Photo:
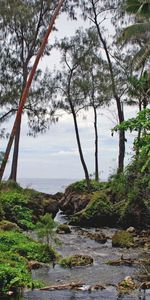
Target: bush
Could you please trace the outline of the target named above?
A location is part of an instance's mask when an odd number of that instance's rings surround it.
[[[36,242],[31,239],[24,234],[20,232],[12,231],[0,231],[0,295],[5,293],[10,290],[17,292],[20,288],[27,287],[39,287],[39,282],[32,280],[32,276],[28,264],[28,260],[36,260],[40,262],[47,263],[55,259],[55,252],[50,246]]]
[[[55,253],[53,249],[49,246],[34,241],[22,233],[13,231],[5,232],[0,231],[0,251],[6,251],[6,252],[10,250],[30,260],[30,259],[37,260],[44,263],[50,262],[55,256]]]
[[[67,189],[73,190],[79,192],[86,192],[88,191],[87,187],[87,183],[86,180],[80,180],[82,181],[78,181],[70,185]],[[106,187],[107,185],[107,183],[105,182],[98,182],[94,180],[91,180],[90,183],[90,190],[93,191],[98,191]]]
[[[13,190],[5,192],[3,190],[0,194],[0,202],[4,212],[5,219],[16,223],[21,227],[24,229],[33,229],[32,218],[32,211],[28,208],[26,207],[28,203],[28,199],[26,195],[22,195],[24,194],[20,191]]]

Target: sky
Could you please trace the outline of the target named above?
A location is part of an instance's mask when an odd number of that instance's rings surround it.
[[[84,177],[84,175],[80,161],[74,131],[72,116],[64,113],[63,114],[58,123],[51,125],[49,130],[45,134],[41,134],[34,138],[28,135],[27,121],[25,116],[23,116],[23,120],[21,134],[19,158],[18,171],[18,178],[59,178],[80,179]],[[111,136],[111,130],[116,124],[116,119],[114,115],[115,108],[115,104],[108,108],[102,108],[99,112],[98,123],[99,121],[99,156],[100,178],[105,179],[116,171],[117,166],[118,146],[118,135]],[[81,113],[78,118],[80,132],[83,150],[88,168],[91,175],[94,175],[94,139],[93,118],[93,114],[91,110]],[[67,20],[66,15],[60,15],[56,22],[58,33],[54,32],[50,38],[52,43],[57,36],[57,38],[72,35],[78,27],[84,25],[82,21],[79,22]],[[57,51],[52,51],[50,57],[44,59],[40,62],[40,66],[43,70],[47,67],[53,69],[54,65],[59,65],[59,57]],[[135,135],[131,135],[127,137],[126,163],[128,163],[132,155],[132,142]],[[135,115],[136,107],[125,107],[125,113],[126,117],[131,117]],[[9,176],[11,164],[11,156],[10,158],[4,175],[5,179]],[[5,126],[10,133],[13,123],[13,117]],[[3,139],[2,144],[2,150],[5,149],[7,141]]]

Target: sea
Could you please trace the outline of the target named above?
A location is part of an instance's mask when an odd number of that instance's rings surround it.
[[[37,190],[37,191],[46,193],[50,194],[54,194],[58,192],[64,192],[66,187],[72,183],[80,179],[68,179],[64,178],[58,179],[40,178],[20,178],[16,181],[20,184],[21,187],[25,188],[29,188]]]

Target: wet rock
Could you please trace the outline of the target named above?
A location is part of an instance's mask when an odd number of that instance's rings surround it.
[[[95,232],[91,232],[81,229],[78,231],[78,235],[79,234],[86,237],[92,239],[90,240],[94,240],[99,243],[105,243],[107,242],[107,238],[105,234],[103,232],[99,231]]]
[[[71,233],[71,229],[70,229],[69,225],[65,224],[60,224],[57,229],[56,232],[59,234],[67,234]]]
[[[134,240],[132,234],[126,231],[122,230],[118,231],[112,236],[112,246],[115,247],[127,247],[125,248],[133,247],[134,245]]]
[[[78,254],[75,254],[75,255],[61,259],[60,262],[59,262],[62,267],[68,267],[70,268],[78,266],[84,266],[88,265],[93,264],[93,258],[90,256]]]
[[[104,285],[100,284],[95,284],[97,285],[90,286],[88,289],[89,292],[100,290],[106,289],[106,287]]]
[[[129,229],[128,227],[126,231],[130,233],[135,233],[136,231],[134,227],[130,226]]]
[[[118,289],[120,293],[129,293],[136,288],[137,288],[137,286],[131,276],[126,276],[119,284],[118,282],[117,289]]]
[[[30,270],[38,269],[44,266],[43,265],[43,264],[37,261],[32,261],[34,260],[28,262],[28,266]]]
[[[123,265],[128,266],[132,266],[135,262],[137,265],[137,261],[133,259],[129,258],[127,259],[122,256],[120,257],[122,258],[115,260],[110,260],[106,263],[109,265],[116,266],[121,266]]]

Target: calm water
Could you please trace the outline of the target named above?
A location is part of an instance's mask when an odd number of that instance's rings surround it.
[[[78,180],[76,179],[57,179],[39,178],[22,178],[18,179],[18,181],[21,186],[25,188],[28,187],[28,188],[32,188],[38,191],[51,194],[54,194],[58,192],[64,192],[65,188],[72,183]]]

